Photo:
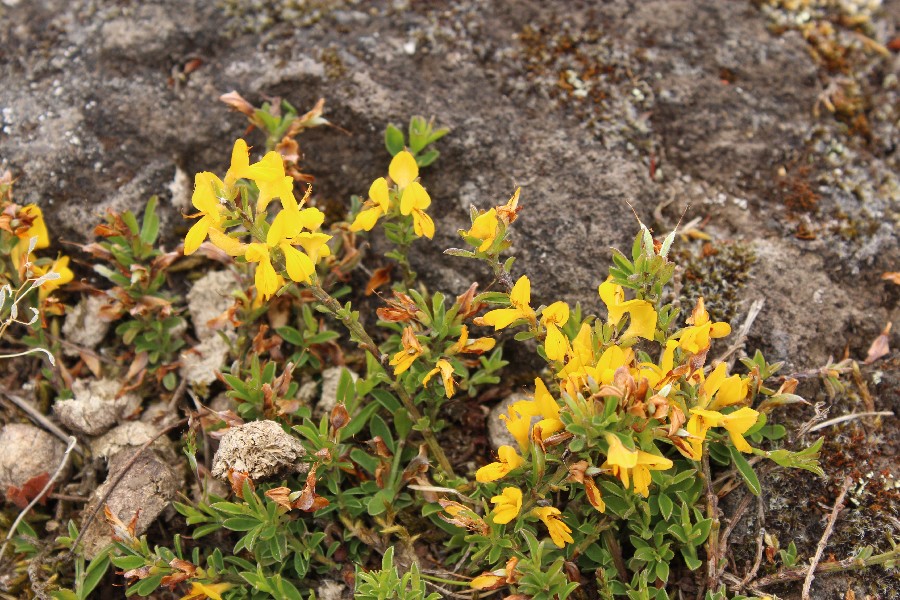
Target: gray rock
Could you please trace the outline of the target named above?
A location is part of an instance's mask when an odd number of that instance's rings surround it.
[[[181,364],[180,373],[191,385],[207,386],[216,380],[216,372],[221,370],[227,359],[230,349],[230,343],[217,334],[201,341],[197,346],[181,352],[180,359]]]
[[[5,493],[10,486],[20,488],[31,479],[44,473],[53,474],[62,460],[67,446],[57,438],[42,429],[29,424],[12,423],[4,426],[0,432],[0,493]]]
[[[108,379],[92,380],[76,379],[71,387],[75,398],[57,401],[53,408],[55,414],[63,425],[72,431],[92,436],[100,435],[116,424],[123,418],[137,411],[141,403],[141,398],[133,393],[127,393],[119,396],[120,382]]]
[[[183,484],[183,475],[174,468],[171,460],[163,458],[149,448],[142,453],[113,488],[113,483],[132,458],[132,452],[119,452],[110,461],[108,476],[105,482],[97,488],[83,514],[88,515],[106,498],[104,505],[127,526],[137,514],[134,535],[141,536],[169,505]],[[102,509],[97,518],[85,531],[83,541],[85,555],[90,559],[97,555],[101,549],[113,541],[113,528],[104,520]]]
[[[188,309],[196,336],[199,340],[203,341],[213,338],[219,338],[217,331],[230,331],[234,329],[230,322],[226,322],[220,329],[214,329],[209,326],[210,321],[220,316],[233,305],[234,301],[230,294],[238,288],[238,283],[233,273],[227,270],[210,272],[193,282],[187,296]]]
[[[129,421],[113,428],[101,436],[91,441],[91,452],[93,456],[110,461],[123,452],[128,451],[129,456],[136,450],[155,437],[160,430],[152,424],[141,421]],[[168,462],[174,464],[177,459],[177,454],[170,440],[166,436],[161,436],[150,445],[149,449],[155,452]]]
[[[212,471],[213,476],[222,479],[227,478],[229,470],[248,473],[251,479],[258,480],[295,473],[302,473],[308,471],[308,465],[299,461],[306,453],[299,440],[283,430],[279,424],[273,421],[256,421],[227,430],[221,439],[219,447],[214,457]]]
[[[343,371],[347,370],[355,383],[360,376],[352,370],[345,367],[336,366],[325,369],[322,373],[321,392],[318,402],[314,408],[314,416],[319,417],[326,414],[330,414],[331,410],[337,405],[337,390]]]
[[[100,318],[100,309],[105,303],[105,297],[92,295],[83,298],[66,315],[62,330],[65,339],[75,345],[89,349],[95,349],[105,336],[109,329],[110,323]],[[67,345],[63,347],[63,352],[68,356],[78,356],[78,350]]]

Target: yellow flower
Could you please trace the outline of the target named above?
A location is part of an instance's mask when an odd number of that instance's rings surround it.
[[[265,244],[259,243],[253,243],[248,245],[245,255],[246,261],[260,263],[256,270],[255,283],[261,297],[265,300],[275,293],[283,285],[284,280],[275,270],[271,262],[271,250],[278,248],[283,253],[288,276],[295,282],[310,282],[311,277],[315,272],[315,265],[310,257],[292,246],[290,239],[299,232],[295,231],[297,223],[288,223],[292,220],[288,211],[282,211],[276,217],[269,229]]]
[[[713,370],[700,387],[700,407],[712,410],[717,410],[741,402],[747,396],[749,389],[749,383],[736,374],[726,378],[727,364],[722,362]]]
[[[759,415],[757,411],[748,407],[744,407],[726,415],[714,411],[698,409],[690,409],[693,414],[700,417],[712,427],[721,427],[726,429],[734,446],[740,451],[746,453],[752,452],[752,448],[742,435],[757,423]]]
[[[501,494],[491,498],[491,502],[496,505],[494,511],[492,518],[494,523],[501,524],[507,524],[519,514],[522,506],[522,493],[520,489],[516,487],[507,487],[502,490]]]
[[[530,417],[524,415],[515,410],[513,406],[508,407],[508,416],[501,414],[499,418],[505,422],[507,428],[511,434],[516,440],[523,451],[529,447],[531,423]]]
[[[524,464],[524,460],[511,446],[503,445],[498,450],[498,455],[499,461],[491,463],[482,467],[476,471],[476,481],[480,483],[485,483],[495,481],[503,477],[513,470]]]
[[[249,153],[249,149],[246,143],[243,139],[237,139],[233,147],[231,159],[231,164],[226,174],[224,182],[224,186],[231,189],[239,178],[248,178],[250,174]]]
[[[17,227],[16,236],[20,239],[10,252],[11,260],[16,269],[20,269],[25,261],[25,257],[28,252],[32,238],[37,238],[34,249],[41,249],[49,247],[49,234],[40,207],[34,204],[27,204],[18,211],[18,215],[23,221],[32,220],[27,228],[23,231]]]
[[[411,325],[407,326],[403,332],[401,341],[402,349],[396,353],[390,362],[390,365],[394,366],[394,375],[398,375],[404,372],[410,368],[415,360],[424,353],[424,349],[419,342]]]
[[[700,297],[696,306],[687,322],[691,327],[686,328],[680,335],[680,346],[685,350],[694,354],[699,354],[708,349],[713,338],[721,338],[730,334],[731,330],[730,325],[724,322],[711,322],[708,313],[705,309],[702,296]]]
[[[542,420],[535,425],[541,430],[541,439],[545,440],[555,433],[563,429],[564,425],[559,416],[559,406],[541,379],[535,378],[534,401],[520,401],[513,404],[511,410],[517,411],[524,417],[542,416]]]
[[[518,204],[521,188],[517,188],[512,196],[505,205],[496,208],[497,215],[501,221],[507,226],[516,220],[518,213],[521,209]]]
[[[278,198],[285,210],[297,210],[297,202],[293,194],[294,184],[294,178],[285,174],[283,159],[277,151],[271,151],[265,155],[261,161],[247,168],[245,177],[254,181],[259,191],[256,208],[258,213],[264,212],[272,199]]]
[[[652,304],[644,300],[636,300],[624,301],[624,289],[612,281],[612,277],[598,287],[599,295],[606,306],[609,314],[608,323],[616,326],[627,312],[630,316],[630,323],[628,328],[622,335],[622,340],[634,337],[642,337],[652,341],[656,330],[657,314]]]
[[[468,326],[462,325],[458,341],[451,346],[445,353],[452,355],[461,353],[474,354],[482,354],[494,348],[497,342],[493,338],[485,337],[469,340],[468,335]]]
[[[367,208],[358,213],[350,227],[350,231],[370,231],[374,226],[379,218],[388,212],[390,205],[390,196],[387,182],[385,178],[380,177],[371,184],[369,191],[369,199],[366,203]]]
[[[499,220],[496,208],[493,208],[475,218],[470,230],[466,231],[461,230],[460,233],[465,236],[475,238],[483,241],[478,248],[478,252],[484,252],[492,246],[497,237]]]
[[[403,150],[394,156],[389,166],[389,176],[401,191],[407,187],[418,178],[419,172],[418,166],[413,156],[410,152]]]
[[[400,195],[400,213],[405,216],[412,215],[415,234],[432,239],[435,231],[433,220],[423,211],[432,203],[430,197],[424,187],[417,180],[419,172],[415,159],[412,154],[405,150],[400,152],[393,158],[389,167],[389,174],[392,180],[397,184]]]
[[[554,507],[540,507],[532,510],[532,514],[540,519],[546,526],[553,542],[557,547],[562,548],[568,543],[575,542],[571,535],[571,530],[561,519],[561,511]]]
[[[547,331],[544,345],[545,353],[550,360],[557,361],[565,360],[569,347],[569,342],[566,336],[561,332],[559,328],[565,325],[569,317],[569,307],[565,302],[559,301],[552,304],[543,310],[541,317],[541,323],[546,327]]]
[[[453,396],[455,388],[453,377],[454,370],[452,365],[446,359],[439,359],[436,364],[436,365],[425,377],[422,382],[423,387],[426,386],[433,376],[440,373],[441,375],[447,398],[451,398]]]
[[[503,329],[519,319],[525,319],[534,324],[536,319],[534,311],[530,306],[530,282],[525,275],[518,279],[510,293],[510,301],[512,308],[495,309],[485,314],[481,319],[482,324],[494,326],[495,330]]]
[[[195,252],[206,238],[212,228],[221,232],[221,225],[223,218],[223,208],[218,198],[224,191],[224,183],[214,174],[210,172],[202,172],[195,175],[195,186],[192,197],[192,204],[200,213],[191,217],[201,216],[200,220],[192,226],[185,237],[184,248],[184,256],[190,255]]]
[[[650,470],[668,470],[674,465],[669,459],[639,450],[630,450],[625,447],[618,436],[607,432],[606,437],[609,447],[607,454],[607,460],[604,466],[610,468],[613,475],[619,478],[626,489],[633,486],[633,490],[646,498],[649,494],[649,485],[651,481]]]
[[[501,576],[490,572],[478,576],[471,580],[470,587],[477,590],[486,590],[495,588],[505,583],[506,579],[505,576]]]
[[[74,274],[68,265],[70,260],[68,256],[60,256],[49,268],[33,267],[34,275],[39,278],[49,272],[54,272],[60,274],[59,278],[44,282],[39,289],[39,300],[42,301],[48,297],[53,291],[70,282],[74,279]]]
[[[221,594],[231,588],[232,584],[226,583],[210,584],[206,584],[198,582],[191,582],[191,587],[187,595],[183,596],[180,600],[222,600]]]

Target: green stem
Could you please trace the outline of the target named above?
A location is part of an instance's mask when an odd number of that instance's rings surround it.
[[[513,281],[509,274],[504,268],[499,259],[499,255],[490,255],[488,262],[491,267],[496,281],[502,286],[507,293],[510,293],[513,287]]]
[[[380,362],[383,366],[387,366],[388,358],[386,354],[382,354],[375,343],[365,330],[361,323],[350,315],[343,313],[343,308],[338,301],[325,291],[318,283],[314,282],[309,287],[315,297],[348,329],[352,338],[358,342],[361,348],[368,352]],[[441,468],[448,477],[455,477],[452,466],[434,434],[430,429],[425,429],[421,432],[432,454],[438,462]],[[399,381],[395,379],[391,381],[391,387],[398,396],[413,422],[419,422],[423,417],[409,393]]]

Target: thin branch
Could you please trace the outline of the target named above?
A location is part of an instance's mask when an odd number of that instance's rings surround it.
[[[764,506],[761,494],[757,499],[758,501],[757,505],[758,511],[759,529],[757,541],[757,547],[754,564],[750,570],[741,581],[738,588],[741,589],[748,585],[748,583],[754,579],[760,568],[762,559],[766,532],[764,527],[765,519]]]
[[[25,399],[19,396],[6,391],[0,391],[3,396],[17,407],[24,412],[34,421],[67,444],[71,436],[70,436],[54,423],[46,416],[39,411],[29,402]],[[74,449],[79,455],[83,455],[82,451],[78,446]]]
[[[722,362],[728,359],[733,354],[743,349],[752,326],[765,304],[765,299],[757,299],[751,305],[747,315],[732,343],[714,362]]]
[[[709,458],[708,447],[704,446],[701,460],[703,475],[705,483],[707,506],[707,516],[711,521],[710,531],[707,540],[707,569],[706,590],[714,590],[718,589],[719,564],[722,558],[719,543],[719,530],[720,524],[718,510],[718,497],[713,487]]]
[[[819,542],[804,582],[801,596],[802,600],[809,600],[810,596],[809,594],[811,585],[814,578],[815,570],[820,560],[829,539],[832,533],[838,515],[842,508],[846,494],[853,482],[852,477],[846,477],[838,497],[835,503],[824,532]]]
[[[893,412],[889,411],[878,411],[872,412],[852,413],[824,421],[808,429],[810,433],[822,429],[845,422],[860,418],[883,416],[895,416]]]
[[[0,559],[2,559],[10,540],[15,533],[19,525],[24,518],[37,503],[50,489],[62,472],[67,464],[71,452],[77,445],[77,439],[71,435],[68,439],[68,444],[63,457],[55,472],[38,495],[21,511],[16,519],[11,526],[2,547],[0,547]]]

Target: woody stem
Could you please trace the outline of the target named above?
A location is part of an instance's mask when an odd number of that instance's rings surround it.
[[[349,330],[352,339],[379,361],[383,366],[387,366],[388,358],[386,354],[382,354],[375,343],[365,330],[363,326],[350,310],[345,308],[316,282],[308,287],[319,302]],[[452,466],[434,434],[430,428],[423,428],[421,432],[432,454],[448,477],[454,477],[454,472]],[[413,422],[418,423],[423,419],[423,415],[415,404],[413,399],[400,381],[393,379],[390,386],[397,395]]]

